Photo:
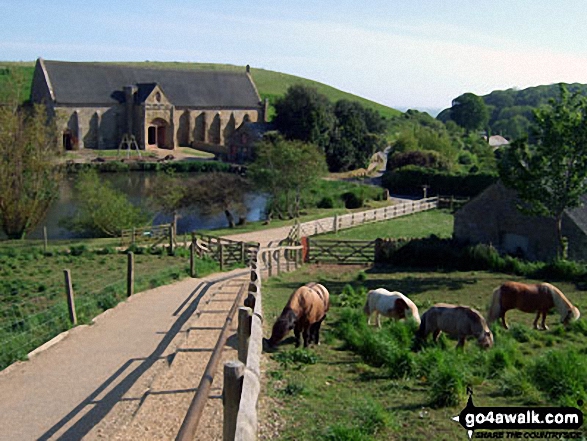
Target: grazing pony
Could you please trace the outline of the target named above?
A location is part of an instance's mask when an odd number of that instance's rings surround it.
[[[420,341],[425,340],[428,335],[432,332],[434,341],[437,341],[439,336],[443,331],[452,336],[458,338],[457,348],[462,348],[468,336],[474,336],[481,347],[488,348],[493,346],[493,335],[482,315],[476,310],[469,307],[438,303],[425,312],[422,316],[422,321],[416,336]]]
[[[397,320],[403,319],[411,315],[418,325],[421,321],[417,307],[408,297],[399,292],[390,292],[382,287],[368,292],[366,302],[363,309],[368,318],[368,324],[371,325],[371,316],[374,312],[376,316],[377,326],[381,328],[380,319],[380,315]]]
[[[555,306],[560,315],[561,321],[565,326],[571,321],[577,320],[580,316],[580,312],[565,296],[559,289],[549,283],[533,284],[530,285],[516,282],[506,282],[493,291],[492,301],[488,313],[488,320],[489,324],[500,318],[505,329],[509,329],[505,317],[506,312],[511,309],[517,309],[521,311],[530,313],[534,312],[538,313],[533,323],[534,328],[544,330],[548,329],[545,323],[547,312]],[[542,313],[541,327],[538,327],[538,321]]]
[[[290,330],[294,329],[295,341],[296,348],[300,345],[300,334],[302,334],[305,348],[312,343],[319,344],[319,330],[329,308],[329,291],[322,285],[317,283],[311,282],[297,289],[290,297],[280,316],[275,323],[273,327],[271,336],[268,342],[271,347],[276,346],[279,341],[281,341]]]

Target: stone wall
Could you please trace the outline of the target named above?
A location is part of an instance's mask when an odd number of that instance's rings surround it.
[[[501,252],[515,254],[522,254],[530,260],[549,260],[556,257],[557,241],[555,223],[553,219],[537,216],[528,216],[521,213],[516,206],[515,194],[499,183],[490,187],[466,205],[455,214],[454,229],[454,237],[458,240],[475,244],[480,243],[491,244]]]

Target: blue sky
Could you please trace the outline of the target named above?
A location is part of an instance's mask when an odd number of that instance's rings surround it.
[[[554,1],[533,0],[389,0],[385,1],[309,0],[288,1],[178,0],[159,1],[105,0],[98,2],[60,1],[0,0],[0,61],[26,61],[38,58],[72,61],[186,61],[236,64],[268,69],[309,78],[396,108],[449,107],[452,99],[467,91],[482,95],[497,89],[520,88],[563,81],[587,83],[587,4],[584,0]]]

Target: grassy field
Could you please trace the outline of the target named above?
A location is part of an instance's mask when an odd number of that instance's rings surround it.
[[[287,88],[295,84],[301,84],[316,88],[321,93],[328,97],[333,102],[342,99],[346,99],[359,102],[366,107],[374,109],[387,118],[398,116],[401,112],[383,105],[312,80],[278,72],[263,69],[251,68],[251,73],[262,99],[267,98],[272,103],[286,92]],[[243,72],[246,67],[226,64],[198,63],[160,62],[148,61],[144,62],[128,62],[115,64],[133,65],[139,67],[143,67],[167,69],[208,70],[233,71]],[[24,74],[25,78],[32,80],[34,62],[0,62],[0,69],[4,67],[17,68]],[[2,88],[7,79],[7,75],[0,75],[0,98],[2,94]],[[22,92],[25,97],[30,97],[30,82]]]
[[[266,353],[266,376],[260,421],[268,422],[262,433],[267,439],[296,440],[440,440],[467,439],[465,429],[450,419],[460,412],[466,403],[465,386],[473,387],[475,406],[572,405],[577,407],[577,400],[587,401],[587,327],[584,321],[577,321],[568,331],[558,324],[558,314],[548,315],[549,331],[534,331],[531,326],[534,315],[513,311],[507,314],[512,329],[506,331],[494,326],[495,347],[484,352],[473,341],[468,341],[463,352],[455,351],[456,341],[442,336],[438,345],[429,342],[419,353],[411,350],[414,323],[393,322],[382,317],[383,329],[368,326],[362,311],[366,290],[379,287],[400,291],[412,298],[422,313],[435,302],[459,303],[472,306],[485,313],[493,288],[507,280],[522,280],[515,276],[484,272],[422,272],[417,270],[367,269],[345,266],[307,266],[300,271],[271,279],[263,285],[263,300],[265,315],[265,335],[269,335],[273,324],[291,292],[300,285],[314,280],[324,284],[331,292],[332,306],[321,332],[321,345],[308,350],[294,349],[290,335],[274,353]],[[587,296],[571,283],[556,283],[582,311],[587,310]]]
[[[394,219],[387,221],[372,223],[349,229],[342,230],[337,233],[324,234],[316,237],[320,239],[359,240],[372,240],[378,238],[414,238],[425,237],[431,233],[431,226],[434,226],[434,234],[442,238],[448,238],[452,237],[454,219],[452,214],[447,210],[430,210],[427,211]]]
[[[382,194],[382,188],[353,182],[343,181],[321,180],[318,184],[304,195],[303,194],[302,214],[299,219],[300,222],[304,222],[327,217],[349,213],[355,211],[361,211],[372,208],[377,208],[388,205],[391,202],[384,200],[377,200]],[[251,222],[231,229],[227,228],[217,229],[202,232],[218,236],[223,235],[237,234],[271,228],[275,228],[294,225],[295,219],[282,219],[274,218],[268,226],[265,221]],[[361,195],[365,202],[364,207],[350,210],[344,207],[344,202],[341,196],[347,192],[351,192]],[[316,208],[324,198],[329,198],[333,203],[332,208]]]
[[[127,257],[110,246],[89,250],[88,244],[51,246],[46,255],[40,247],[13,247],[10,242],[0,245],[0,370],[17,360],[25,358],[27,353],[71,326],[68,319],[65,297],[63,269],[69,269],[72,277],[78,323],[87,323],[101,312],[114,306],[126,297],[126,273]],[[136,249],[135,254],[135,293],[176,281],[189,276],[189,252],[179,249],[174,256],[168,256],[161,248],[152,254],[143,249]],[[202,276],[218,270],[217,265],[207,260],[197,260],[198,275]]]

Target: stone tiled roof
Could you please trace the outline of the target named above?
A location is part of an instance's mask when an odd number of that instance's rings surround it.
[[[166,96],[175,106],[182,107],[217,108],[254,108],[259,106],[260,98],[249,76],[244,72],[200,71],[192,70],[179,70],[148,68],[102,63],[80,62],[68,62],[44,60],[45,69],[52,88],[57,105],[111,105],[119,101],[124,86],[159,84]]]
[[[577,227],[587,234],[587,195],[583,195],[580,199],[581,199],[582,206],[572,209],[566,210],[566,214],[573,220]]]

